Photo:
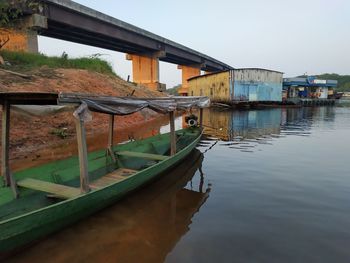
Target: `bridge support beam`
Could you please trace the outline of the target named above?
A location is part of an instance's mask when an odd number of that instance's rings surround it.
[[[132,61],[133,82],[143,85],[147,87],[151,90],[158,91],[165,91],[165,84],[159,83],[159,54],[143,55],[127,54],[126,59]]]
[[[178,69],[181,69],[182,71],[182,85],[178,92],[181,96],[186,96],[190,95],[188,92],[189,85],[187,80],[190,78],[197,76],[198,76],[202,73],[201,72],[200,66],[190,66],[178,65]]]
[[[38,53],[38,31],[42,28],[47,28],[47,20],[45,17],[38,15],[32,15],[30,16],[24,17],[11,28],[0,28],[0,48],[2,45],[2,49],[13,51],[21,51],[25,52]]]

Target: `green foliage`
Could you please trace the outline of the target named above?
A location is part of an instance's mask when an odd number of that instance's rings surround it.
[[[179,84],[177,85],[172,88],[166,90],[166,94],[167,93],[171,95],[175,95],[175,96],[179,95],[178,92],[178,91],[181,87],[181,84]]]
[[[3,27],[7,27],[11,26],[13,22],[17,20],[22,14],[22,10],[24,9],[33,11],[37,11],[39,8],[41,4],[41,0],[1,0],[0,5],[0,26]]]
[[[62,139],[64,139],[68,136],[68,132],[67,128],[58,128],[60,129],[55,129],[51,130],[50,134],[56,135],[57,136]]]
[[[9,26],[11,22],[12,21],[16,19],[20,14],[20,13],[19,9],[13,8],[12,9],[8,1],[1,1],[0,4],[0,26]]]
[[[42,54],[33,54],[33,53],[15,52],[2,50],[0,54],[4,59],[10,63],[12,67],[18,70],[24,70],[24,71],[42,67],[42,66],[46,66],[50,68],[61,68],[84,69],[89,70],[105,74],[114,75],[116,74],[113,71],[112,67],[108,62],[101,59],[97,57],[91,58],[81,57],[83,58],[68,58],[68,54],[63,53],[61,57],[49,57]]]

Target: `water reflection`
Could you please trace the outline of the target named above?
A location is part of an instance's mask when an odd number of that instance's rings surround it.
[[[34,151],[31,147],[26,151],[18,152],[15,157],[10,160],[11,168],[15,171],[36,166],[50,162],[67,158],[73,156],[77,156],[78,152],[76,138],[69,138],[48,147],[40,147]],[[145,123],[141,123],[130,128],[116,129],[114,136],[114,143],[126,142],[130,140],[142,139],[162,133],[162,127],[167,126],[169,120],[167,116],[161,116]],[[88,151],[90,152],[106,148],[108,137],[108,130],[102,131],[96,134],[92,133],[87,133],[87,141]]]
[[[228,147],[233,149],[237,149],[243,152],[252,152],[261,144],[272,144],[274,139],[284,137],[288,135],[307,136],[311,135],[311,128],[314,122],[320,119],[333,123],[335,117],[334,108],[330,107],[318,107],[316,108],[278,108],[261,110],[239,111],[231,111],[214,109],[206,110],[204,122],[205,132],[206,136],[202,142],[201,146],[206,143],[210,144],[208,140],[218,139],[221,141],[219,145]]]
[[[201,167],[204,156],[196,149],[178,166],[169,173],[163,176],[157,181],[111,207],[63,231],[44,240],[11,259],[10,262],[45,262],[49,258],[51,262],[163,262],[166,256],[185,233],[189,231],[192,218],[199,210],[209,196],[210,186],[206,182]]]

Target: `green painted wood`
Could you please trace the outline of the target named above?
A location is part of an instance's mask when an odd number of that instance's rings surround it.
[[[160,155],[156,154],[144,153],[140,152],[122,151],[118,152],[117,151],[117,155],[121,155],[129,157],[135,157],[147,159],[154,160],[162,161],[170,157],[168,156]]]
[[[17,183],[18,186],[31,189],[49,193],[62,198],[67,199],[75,197],[79,195],[80,195],[80,190],[77,188],[67,186],[53,183],[35,179],[30,178],[26,178],[19,181]]]
[[[175,165],[189,154],[200,140],[201,129],[185,129],[177,132],[177,136],[182,137],[177,142],[178,151],[175,155],[149,165],[150,160],[139,158],[120,156],[121,167],[116,166],[105,154],[105,149],[88,154],[89,168],[89,174],[92,182],[121,168],[135,170],[139,170],[122,180],[114,182],[106,186],[66,200],[54,200],[46,198],[46,193],[21,187],[19,199],[13,199],[10,187],[0,187],[0,255],[15,248],[23,245],[56,231],[77,221],[97,211],[114,203],[125,195],[152,180],[160,174]],[[21,171],[13,174],[18,181],[26,178],[30,178],[54,183],[57,178],[66,185],[79,186],[79,168],[77,156],[63,160],[58,161]],[[128,151],[133,151],[150,154],[167,155],[170,151],[170,134],[162,134],[139,141],[135,141],[113,147],[113,151],[117,152]]]

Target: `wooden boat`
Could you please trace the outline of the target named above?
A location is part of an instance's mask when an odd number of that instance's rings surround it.
[[[174,118],[174,111],[178,109],[187,109],[195,107],[203,107],[208,105],[208,99],[202,97],[141,99],[89,96],[66,94],[26,93],[0,93],[0,102],[3,106],[2,126],[2,178],[4,186],[0,188],[0,256],[12,250],[67,226],[113,203],[128,193],[151,181],[163,172],[175,165],[189,154],[193,150],[200,139],[202,132],[201,126],[188,128],[175,131]],[[9,168],[9,123],[10,109],[29,110],[22,105],[31,105],[30,110],[38,112],[38,107],[32,105],[44,105],[45,110],[57,110],[56,106],[63,107],[75,107],[76,125],[79,156],[57,161],[36,167],[16,172],[12,174]],[[114,115],[119,114],[123,115],[133,113],[146,107],[169,114],[171,133],[159,135],[142,140],[119,145],[113,145],[113,137]],[[89,110],[110,114],[109,136],[107,150],[103,150],[87,153],[84,123]]]
[[[19,262],[47,262],[47,253],[41,252],[50,249],[50,258],[59,258],[61,262],[84,262],[88,258],[90,262],[105,262],[107,257],[109,262],[138,262],[141,254],[143,262],[164,262],[167,256],[174,248],[178,242],[190,229],[194,215],[198,212],[209,197],[211,189],[210,184],[204,180],[204,175],[201,170],[203,155],[198,149],[194,149],[188,156],[172,169],[160,175],[158,179],[120,202],[115,206],[113,205],[95,217],[87,218],[82,222],[50,236],[43,241],[15,255],[15,260]],[[84,242],[84,251],[81,250],[82,240],[93,240],[93,242]],[[109,223],[98,224],[101,220]],[[154,249],[149,249],[151,244]]]

